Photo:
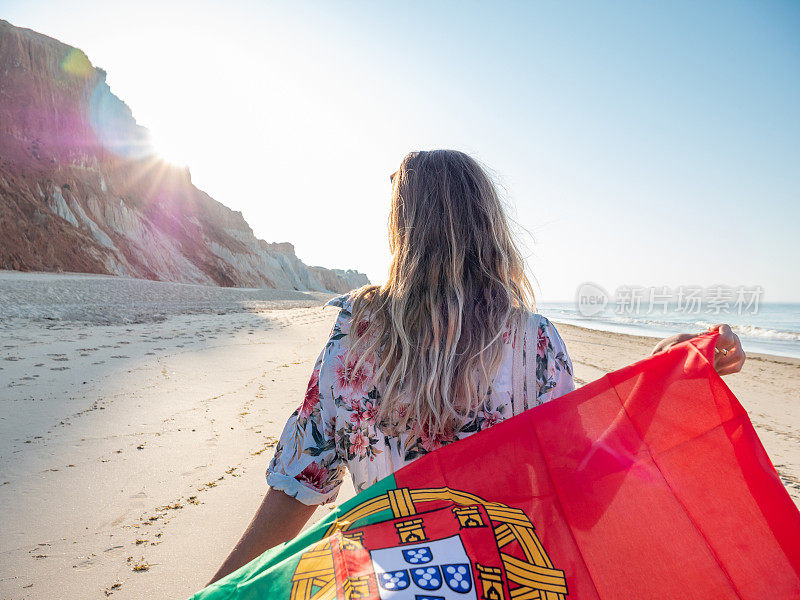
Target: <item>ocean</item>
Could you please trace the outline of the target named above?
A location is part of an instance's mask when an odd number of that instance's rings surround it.
[[[735,312],[715,314],[706,313],[690,314],[676,310],[678,306],[670,305],[656,311],[621,311],[611,302],[598,314],[587,316],[573,303],[537,302],[537,311],[551,320],[597,330],[660,338],[683,332],[702,332],[708,327],[717,323],[728,323],[740,338],[745,352],[763,353],[781,356],[800,358],[800,303],[761,303],[757,311],[739,315]]]

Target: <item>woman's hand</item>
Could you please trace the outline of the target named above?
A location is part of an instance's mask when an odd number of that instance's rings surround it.
[[[718,324],[709,328],[709,332],[718,331],[720,334],[717,340],[714,364],[716,371],[721,375],[736,373],[740,371],[746,359],[739,337],[735,334],[727,324]],[[666,350],[670,347],[702,334],[687,334],[683,333],[672,336],[661,341],[656,345],[651,354]]]

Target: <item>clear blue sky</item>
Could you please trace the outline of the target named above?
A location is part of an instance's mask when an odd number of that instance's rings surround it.
[[[0,17],[82,48],[94,64],[107,70],[111,89],[130,105],[139,122],[150,128],[166,157],[189,163],[196,183],[226,205],[242,211],[257,235],[271,241],[291,241],[306,263],[359,269],[382,282],[388,263],[385,229],[390,174],[409,150],[448,147],[468,151],[493,169],[520,223],[533,235],[524,239],[541,301],[570,300],[580,282],[594,281],[612,290],[619,285],[762,285],[766,301],[800,301],[800,3],[796,2],[342,2],[141,2],[5,0]]]

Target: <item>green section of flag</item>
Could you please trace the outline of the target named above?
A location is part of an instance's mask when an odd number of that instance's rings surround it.
[[[251,562],[192,596],[190,600],[262,600],[266,598],[288,598],[291,588],[292,577],[303,552],[310,546],[323,539],[324,534],[339,517],[362,503],[396,488],[396,483],[393,475],[381,480],[353,498],[340,505],[328,515],[294,539],[268,550]],[[358,527],[392,518],[391,511],[385,510],[360,520]]]

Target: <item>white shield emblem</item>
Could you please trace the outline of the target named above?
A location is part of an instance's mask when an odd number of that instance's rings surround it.
[[[477,598],[473,579],[472,566],[460,537],[456,535],[448,538],[411,545],[369,551],[377,580],[379,595],[382,600],[417,600],[422,598],[440,600],[463,600]]]

